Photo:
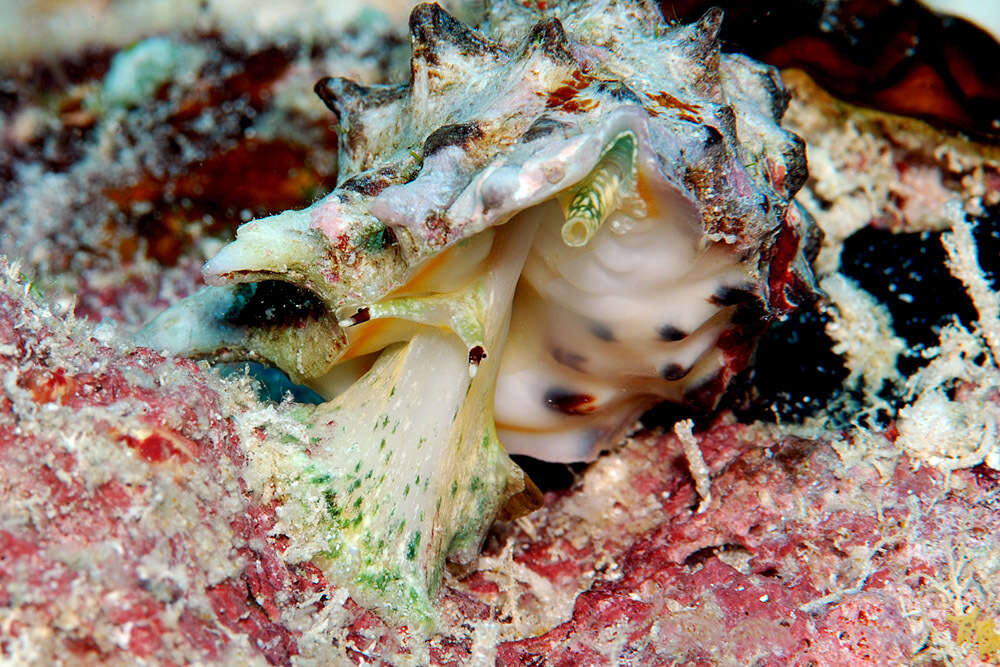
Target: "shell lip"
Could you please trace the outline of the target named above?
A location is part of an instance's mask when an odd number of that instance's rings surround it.
[[[443,245],[450,245],[492,226],[504,224],[520,211],[537,205],[580,183],[596,165],[605,146],[624,131],[633,132],[638,139],[636,166],[646,181],[661,189],[685,193],[686,188],[672,181],[660,168],[660,160],[652,144],[646,115],[639,110],[623,106],[610,113],[600,122],[579,133],[550,142],[541,139],[525,144],[512,155],[502,155],[478,170],[455,196],[453,184],[461,179],[460,167],[455,166],[450,173],[442,174],[442,170],[457,165],[459,159],[440,160],[432,170],[408,183],[388,186],[369,203],[369,212],[388,226],[406,228],[419,237],[426,235],[426,222],[437,211],[444,211],[437,216],[446,222],[448,233]]]

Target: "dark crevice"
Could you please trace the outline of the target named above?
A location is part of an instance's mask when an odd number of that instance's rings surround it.
[[[693,419],[698,427],[702,421],[711,416],[691,405],[663,402],[652,407],[642,415],[640,421],[647,429],[659,428],[666,432],[670,431],[676,423],[685,419]]]
[[[721,553],[728,551],[738,551],[747,552],[746,548],[741,545],[733,543],[719,545],[706,547],[697,550],[688,555],[683,562],[684,567],[692,568],[703,565],[712,558],[716,558]]]
[[[753,367],[735,381],[723,399],[722,405],[731,408],[742,422],[758,421],[796,423],[823,410],[843,392],[843,383],[848,375],[843,359],[832,351],[835,342],[824,331],[830,317],[815,308],[793,312],[787,319],[773,324],[759,342]]]
[[[896,365],[905,377],[927,364],[921,352],[938,344],[941,328],[956,320],[970,327],[978,316],[964,286],[948,269],[945,250],[941,244],[941,232],[914,232],[894,233],[888,230],[866,227],[845,240],[841,255],[841,272],[885,306],[891,316],[894,331],[908,346]],[[824,331],[830,317],[820,307],[794,313],[785,320],[773,324],[760,340],[753,367],[735,380],[721,404],[733,410],[746,423],[758,420],[796,423],[836,406],[839,410],[830,415],[836,423],[851,416],[841,413],[866,402],[860,389],[848,389],[842,385],[848,374],[842,358],[832,352],[834,343]],[[974,223],[973,234],[977,244],[980,265],[995,290],[1000,284],[1000,207],[989,207]],[[864,417],[871,428],[889,424],[903,403],[898,386],[887,384],[877,391],[888,406]]]
[[[909,352],[900,357],[898,366],[903,375],[910,375],[928,362],[919,353],[939,343],[939,330],[955,318],[968,327],[976,318],[976,312],[962,284],[948,269],[940,232],[897,233],[869,227],[857,232],[845,241],[841,255],[841,272],[855,281],[889,310],[895,333],[906,341]]]
[[[297,326],[311,319],[317,319],[326,313],[326,307],[318,296],[305,289],[287,282],[275,280],[268,280],[255,283],[243,283],[237,287],[234,302],[222,318],[227,324],[238,326]]]
[[[523,470],[543,493],[550,491],[564,491],[573,487],[590,463],[561,463],[544,461],[523,455],[511,455],[511,459]]]

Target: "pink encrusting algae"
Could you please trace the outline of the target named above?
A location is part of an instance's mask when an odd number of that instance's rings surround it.
[[[310,90],[320,76],[343,73],[368,85],[407,79],[405,29],[373,16],[341,18],[331,4],[315,22],[281,23],[298,6],[231,13],[225,0],[209,0],[196,30],[178,1],[175,31],[119,49],[116,43],[5,70],[0,88],[0,243],[15,265],[2,263],[0,298],[0,663],[39,664],[730,665],[994,664],[1000,657],[1000,552],[996,431],[1000,377],[995,351],[998,306],[990,263],[1000,198],[1000,151],[914,121],[837,103],[800,72],[781,72],[792,98],[783,124],[807,142],[811,174],[787,216],[812,215],[826,234],[814,271],[827,297],[817,310],[790,316],[766,339],[756,377],[741,376],[720,413],[648,414],[617,447],[514,507],[489,527],[492,510],[476,515],[486,540],[467,539],[467,562],[442,565],[438,591],[424,600],[431,614],[410,620],[331,573],[337,534],[311,530],[345,523],[337,496],[323,493],[324,473],[298,464],[320,447],[311,406],[263,400],[249,378],[221,379],[209,366],[136,345],[127,338],[156,312],[198,290],[198,265],[218,250],[239,221],[311,204],[335,185],[338,132],[346,132]],[[572,118],[602,108],[605,82],[570,75],[548,95],[501,98]],[[766,250],[763,264],[778,267],[758,285],[777,314],[795,307],[798,239],[785,236]],[[386,229],[348,239],[343,207],[329,199],[313,207],[310,226],[334,238],[339,259],[401,241]],[[361,198],[390,192],[379,211],[390,218],[421,202],[421,190],[377,170],[351,184]],[[932,313],[929,290],[957,303],[927,331],[928,348],[915,354],[902,302]],[[918,245],[918,255],[882,256],[867,275],[854,244],[867,232]],[[631,137],[614,134],[587,191],[610,194]],[[766,382],[832,363],[835,391],[812,386],[789,398]],[[269,286],[262,291],[289,298],[261,319],[323,313],[314,295]],[[881,271],[897,261],[919,278],[934,251],[949,282],[918,289]],[[663,92],[646,97],[657,112],[693,124],[699,111],[688,97]],[[763,160],[758,175],[776,189],[801,176],[780,160]],[[425,157],[444,170],[464,168],[439,134]],[[577,395],[549,396],[569,419],[594,405]],[[810,320],[825,337],[824,358],[801,352]],[[444,240],[453,220],[430,217],[426,238]],[[418,27],[425,39],[447,19],[425,9]],[[722,174],[745,191],[750,182],[732,160]],[[522,173],[523,188],[542,186],[558,173]],[[746,363],[752,344],[729,348],[731,369]],[[480,383],[501,354],[481,348]],[[325,313],[323,335],[340,336],[341,321]],[[446,136],[474,146],[479,139],[469,127]],[[352,308],[341,320],[356,329],[366,319]],[[404,559],[431,538],[402,542]],[[462,378],[473,357],[457,343]],[[349,274],[326,269],[317,277],[334,282]],[[499,25],[495,32],[505,45],[516,30]],[[99,10],[114,18],[123,8],[113,1]],[[582,363],[562,349],[557,364]],[[549,208],[560,215],[574,207],[567,200]],[[464,478],[470,499],[483,489]],[[802,231],[806,218],[781,222]],[[542,509],[514,518],[540,499]]]
[[[871,463],[848,461],[825,441],[787,435],[780,427],[739,425],[724,418],[695,435],[712,474],[713,500],[702,513],[680,443],[674,436],[647,432],[592,466],[571,490],[547,493],[545,512],[495,529],[479,562],[466,571],[449,573],[439,605],[450,629],[429,637],[390,626],[355,605],[312,564],[286,559],[287,537],[274,533],[275,511],[247,494],[242,447],[227,416],[233,401],[219,381],[188,361],[166,359],[150,351],[103,345],[84,323],[66,324],[9,282],[2,295],[3,369],[3,566],[0,590],[4,621],[0,650],[9,660],[42,663],[58,660],[116,662],[266,661],[271,664],[376,659],[391,664],[463,664],[474,656],[493,655],[502,665],[557,664],[657,664],[676,660],[710,664],[868,664],[906,661],[924,646],[953,644],[957,626],[947,619],[972,607],[988,609],[994,585],[989,564],[1000,546],[991,526],[997,511],[997,481],[986,471],[957,471],[949,478],[927,467],[914,471],[906,457],[887,460],[883,478]],[[886,447],[896,435],[889,432],[876,435]]]

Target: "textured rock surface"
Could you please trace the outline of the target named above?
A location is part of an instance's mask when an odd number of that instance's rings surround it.
[[[451,574],[442,603],[453,630],[427,639],[389,628],[328,585],[314,565],[283,561],[283,536],[269,534],[274,514],[245,493],[242,458],[219,382],[186,361],[167,360],[146,350],[113,349],[97,341],[83,325],[72,328],[8,287],[0,297],[4,393],[2,418],[2,568],[0,572],[0,653],[14,662],[45,664],[57,659],[99,662],[224,660],[278,664],[372,657],[390,664],[457,664],[494,659],[505,665],[695,662],[701,664],[886,664],[955,651],[956,619],[968,608],[990,610],[998,593],[997,481],[984,469],[945,476],[925,468],[916,472],[892,447],[892,431],[851,447],[798,437],[776,428],[720,422],[696,436],[713,475],[713,500],[702,514],[677,438],[647,432],[592,466],[569,491],[548,493],[546,511],[493,531],[485,556],[468,572]]]
[[[225,385],[190,362],[164,358],[116,341],[116,326],[69,323],[71,294],[80,288],[76,313],[96,322],[105,316],[133,329],[155,310],[196,285],[198,266],[215,237],[240,217],[240,209],[265,200],[297,171],[246,179],[245,200],[234,195],[233,175],[255,165],[251,150],[222,159],[242,125],[283,118],[295,132],[325,132],[297,102],[311,97],[312,79],[331,65],[305,65],[302,53],[277,80],[263,74],[267,95],[256,97],[251,88],[225,96],[200,96],[195,115],[172,126],[162,142],[142,134],[154,120],[174,117],[192,82],[164,91],[164,96],[109,122],[106,134],[76,125],[74,85],[93,85],[87,67],[64,64],[69,78],[56,108],[45,94],[43,68],[4,79],[0,157],[3,232],[29,230],[31,244],[8,242],[38,283],[29,297],[23,283],[6,279],[0,292],[0,661],[14,664],[979,664],[998,659],[998,473],[981,464],[946,476],[902,455],[892,420],[871,419],[836,391],[796,417],[804,426],[735,425],[725,416],[694,430],[712,474],[712,500],[703,513],[679,444],[672,434],[641,432],[622,449],[600,458],[568,489],[546,493],[546,509],[511,524],[498,524],[487,538],[483,557],[466,570],[447,571],[440,604],[448,633],[420,637],[414,630],[389,627],[332,586],[311,563],[287,558],[287,539],[274,531],[275,510],[247,491],[244,451],[230,414],[260,407],[246,387]],[[802,78],[794,87],[790,118],[807,140],[815,169],[801,201],[814,211],[830,240],[821,269],[826,278],[839,268],[841,241],[867,225],[913,233],[945,229],[947,222],[934,207],[960,197],[974,214],[989,216],[1000,195],[996,155],[920,126],[833,103]],[[201,154],[217,157],[201,164],[195,157],[151,178],[136,165],[163,165],[174,134],[187,136],[207,104],[210,119],[225,120],[222,105],[230,102],[236,125],[217,124]],[[206,229],[199,199],[151,219],[193,168],[188,197],[202,187],[226,203]],[[112,171],[123,152],[102,153],[101,136],[144,158]],[[130,188],[118,200],[103,198],[111,180]],[[317,49],[324,59],[356,52],[330,44]],[[225,56],[219,71],[235,66],[256,49]],[[871,332],[857,332],[863,350],[883,344]],[[308,94],[298,99],[273,95],[298,85]],[[234,80],[221,75],[204,83],[210,90]],[[787,376],[782,391],[806,390]],[[978,230],[982,251],[996,240]],[[955,383],[954,394],[960,400],[970,387]],[[782,348],[780,367],[796,348]]]
[[[2,464],[2,562],[3,656],[15,663],[50,664],[58,660],[125,661],[141,658],[179,661],[268,657],[279,662],[296,648],[290,632],[267,617],[279,553],[265,539],[269,513],[242,492],[239,441],[219,410],[217,384],[190,362],[166,360],[148,350],[119,351],[106,346],[80,328],[73,330],[30,300],[6,290],[0,296],[0,332],[4,389],[0,449]],[[255,586],[261,596],[259,605],[247,597]]]

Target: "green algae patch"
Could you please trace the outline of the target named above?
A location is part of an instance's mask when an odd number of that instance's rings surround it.
[[[435,626],[434,603],[446,558],[467,562],[475,557],[486,530],[512,491],[524,486],[523,474],[509,459],[496,436],[491,410],[492,382],[485,372],[469,378],[465,348],[455,336],[429,328],[407,343],[389,348],[349,392],[312,410],[311,423],[325,425],[317,443],[307,444],[294,433],[283,433],[281,428],[295,425],[306,429],[298,418],[270,419],[265,426],[267,437],[249,451],[251,464],[260,470],[268,494],[282,498],[276,531],[291,537],[287,558],[316,561],[333,583],[344,586],[360,604],[380,610],[389,619],[430,629]],[[386,415],[404,415],[395,434],[373,433],[371,424],[384,424]],[[396,453],[389,461],[382,453],[387,450]],[[425,372],[430,363],[437,372]]]
[[[450,310],[449,321],[474,319],[475,340],[494,352],[470,373],[468,340],[457,330],[416,322],[411,339],[385,347],[371,368],[339,395],[318,406],[284,404],[241,418],[253,491],[265,500],[277,500],[278,523],[272,531],[290,538],[284,556],[289,562],[314,561],[332,583],[345,587],[358,603],[378,611],[388,620],[431,631],[437,624],[434,605],[446,559],[467,563],[476,557],[486,531],[511,497],[524,493],[530,484],[506,453],[497,436],[493,411],[496,378],[510,311],[510,296],[529,241],[507,233],[490,260],[505,267],[512,250],[518,256],[506,271],[494,270],[460,290],[459,305]],[[420,318],[440,306],[441,296],[433,296],[430,305],[414,308]],[[402,311],[390,309],[394,318]]]

